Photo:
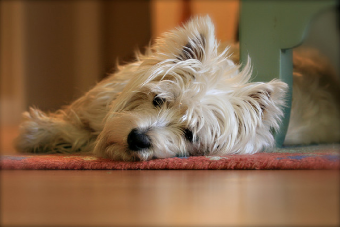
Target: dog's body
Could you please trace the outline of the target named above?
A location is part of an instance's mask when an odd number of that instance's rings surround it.
[[[70,105],[54,113],[46,114],[32,107],[29,112],[24,113],[25,120],[21,127],[21,133],[16,141],[17,150],[24,152],[65,152],[92,151],[99,156],[112,159],[125,161],[172,157],[178,155],[215,155],[239,153],[254,153],[273,147],[274,139],[270,131],[278,129],[287,85],[277,79],[267,83],[249,83],[251,72],[249,62],[241,72],[230,55],[237,50],[227,50],[217,51],[220,47],[214,36],[214,27],[209,17],[193,19],[183,27],[168,33],[143,55],[139,54],[136,62],[120,67],[119,71],[99,83],[87,93]],[[328,73],[313,60],[305,61],[296,56],[293,92],[294,96],[290,123],[285,143],[290,144],[330,142],[340,141],[339,107],[334,95],[320,82],[319,75]],[[308,86],[312,86],[313,92],[308,94]]]

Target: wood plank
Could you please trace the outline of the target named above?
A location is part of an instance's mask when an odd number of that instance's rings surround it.
[[[21,171],[1,171],[1,225],[28,226],[69,226],[73,225],[82,226],[222,226],[228,225],[237,226],[243,225],[262,226],[269,225],[320,226],[339,225],[339,171],[334,171]]]

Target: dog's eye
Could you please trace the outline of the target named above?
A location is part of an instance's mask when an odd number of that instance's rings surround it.
[[[188,130],[190,129],[185,129],[184,131],[184,135],[186,139],[190,142],[193,142],[193,135],[192,131]]]
[[[155,107],[159,107],[163,105],[163,102],[164,104],[166,100],[165,99],[158,96],[155,96],[153,100],[153,104]]]

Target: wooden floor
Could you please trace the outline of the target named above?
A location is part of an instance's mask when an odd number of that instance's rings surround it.
[[[339,171],[226,171],[94,171],[59,171],[22,171],[18,170],[8,171],[0,171],[1,188],[0,226],[170,226],[205,226],[209,227],[218,226],[339,226]],[[10,154],[14,152],[11,142],[16,134],[16,129],[1,129],[1,153]]]
[[[1,226],[156,226],[293,226],[339,226],[339,171],[333,171],[158,171],[35,171],[1,171]]]

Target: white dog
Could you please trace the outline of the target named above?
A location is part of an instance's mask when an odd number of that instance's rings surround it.
[[[82,97],[55,113],[44,113],[37,109],[31,108],[29,112],[25,112],[20,134],[16,141],[16,148],[22,152],[64,152],[93,151],[96,155],[110,159],[126,161],[196,155],[252,154],[272,147],[275,142],[270,129],[277,130],[282,114],[281,109],[285,102],[286,84],[278,80],[274,80],[268,83],[249,83],[251,73],[250,58],[242,71],[231,59],[232,51],[226,47],[223,51],[214,36],[214,26],[209,17],[199,17],[190,21],[181,28],[166,34],[143,54],[138,54],[137,61],[119,68],[117,72],[99,83]],[[312,60],[305,60],[298,58],[295,62],[301,61],[295,70],[294,96],[291,122],[286,139],[286,144],[331,142],[339,141],[340,135],[339,109],[334,98],[328,88],[320,85],[318,76],[324,73],[323,69]],[[311,87],[312,93],[308,91],[307,87]]]

